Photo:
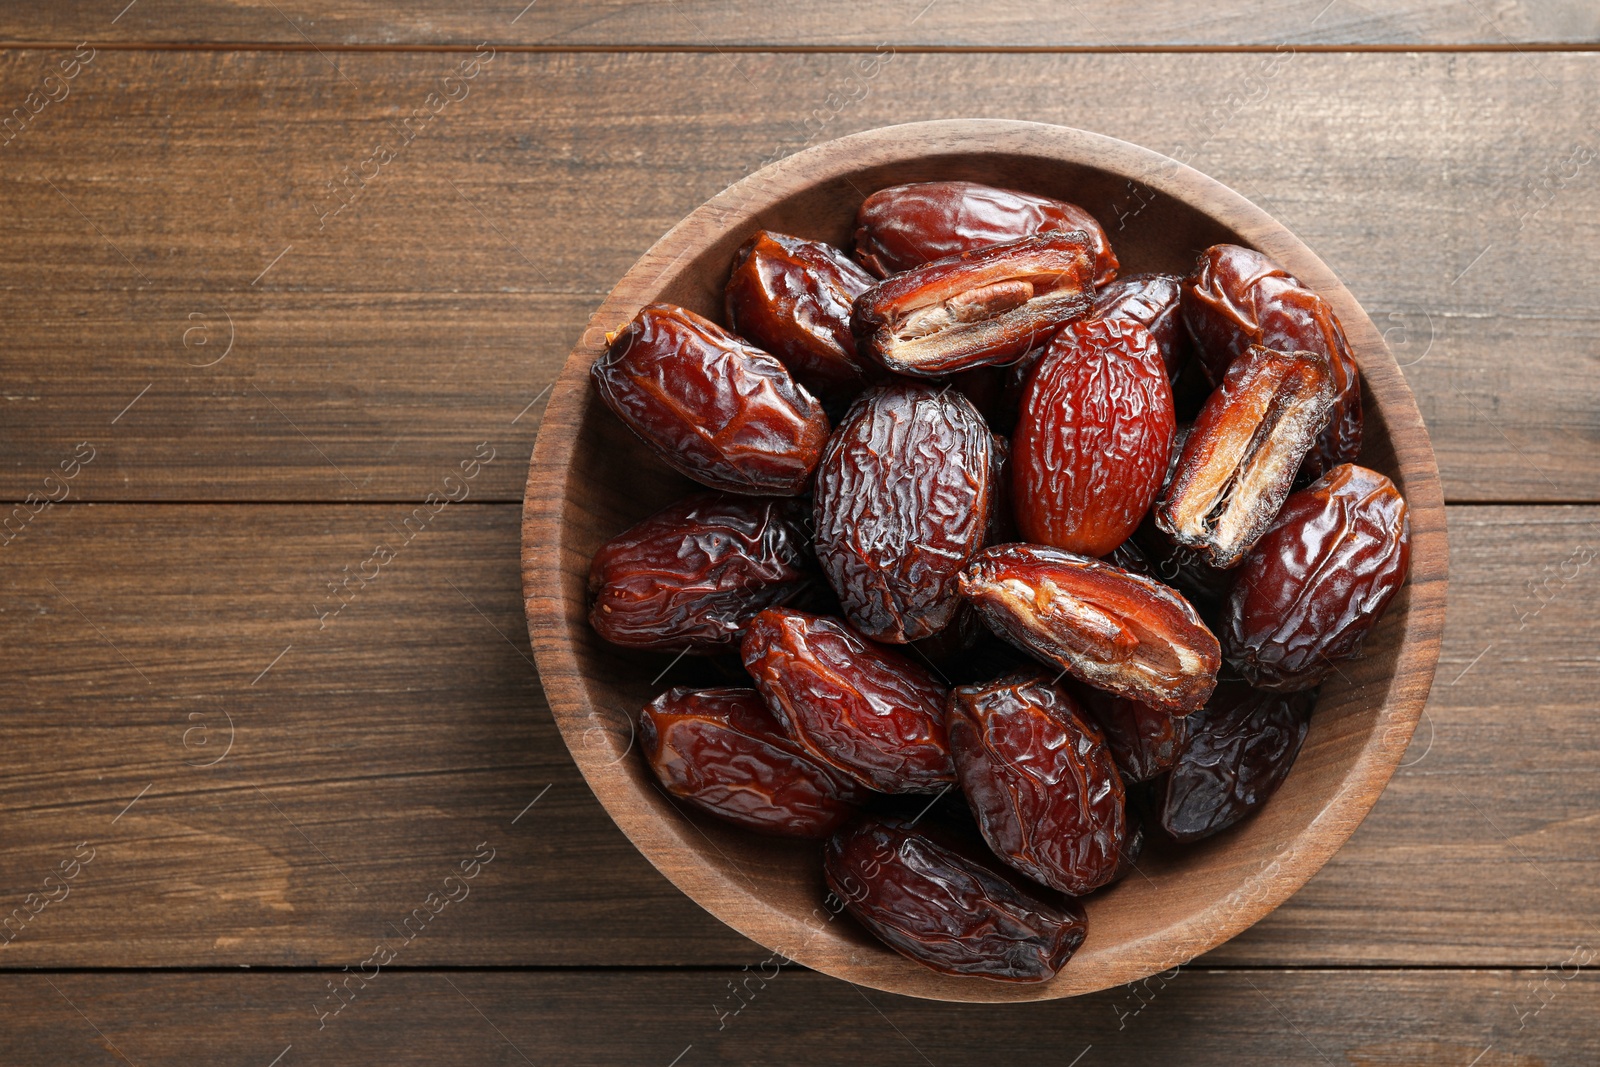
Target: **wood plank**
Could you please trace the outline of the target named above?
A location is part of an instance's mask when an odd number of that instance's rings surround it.
[[[353,977],[340,1015],[317,1015],[333,974],[24,974],[0,976],[0,998],[9,1005],[7,1051],[36,1067],[89,1062],[295,1064],[322,1062],[557,1064],[654,1064],[680,1067],[767,1062],[909,1065],[1038,1062],[1062,1064],[1324,1065],[1337,1062],[1363,1067],[1438,1064],[1509,1067],[1592,1062],[1600,1044],[1592,1022],[1600,1006],[1600,978],[1569,966],[1546,970],[1288,972],[1188,969],[1136,989],[1120,989],[1041,1006],[942,1004],[873,993],[809,972],[729,972],[519,973],[377,971],[369,983]],[[733,979],[747,987],[743,1009],[734,1015]]]
[[[1142,4],[1119,0],[1090,5],[1041,5],[1005,0],[978,5],[922,0],[880,0],[864,3],[831,0],[773,12],[726,0],[701,0],[648,4],[614,0],[525,3],[514,0],[442,10],[417,0],[398,4],[351,0],[333,10],[301,0],[245,6],[210,0],[131,5],[119,14],[90,0],[68,0],[59,4],[8,12],[0,37],[8,41],[227,42],[371,46],[513,44],[528,46],[871,47],[881,43],[925,47],[1150,47],[1272,45],[1360,46],[1590,44],[1600,38],[1600,20],[1592,7],[1575,0],[1536,4],[1455,4],[1432,0],[1413,0],[1376,7],[1314,0],[1239,0],[1197,8],[1170,0]]]
[[[855,129],[956,113],[989,113],[1097,128],[1174,155],[1242,190],[1290,225],[1330,264],[1388,332],[1429,421],[1449,500],[1594,500],[1600,492],[1600,367],[1593,358],[1600,311],[1590,279],[1600,268],[1600,195],[1589,116],[1600,106],[1595,54],[1296,54],[1269,68],[1263,55],[536,55],[501,52],[404,148],[396,129],[464,58],[445,54],[100,51],[7,148],[0,205],[11,225],[0,245],[0,286],[18,312],[0,354],[11,453],[0,471],[0,498],[22,500],[83,439],[149,386],[150,392],[104,436],[115,459],[74,487],[86,499],[404,499],[525,407],[581,332],[586,313],[654,238],[709,196],[770,158]],[[61,57],[58,53],[0,52],[0,100],[23,101]],[[342,212],[328,185],[357,172],[381,142],[398,153]],[[199,338],[218,338],[230,314],[238,343],[226,361],[207,369]],[[516,499],[516,480],[492,471],[486,499]],[[536,409],[517,424],[516,449],[524,454]]]
[[[32,893],[62,895],[45,881],[85,843],[96,851],[62,898],[41,908],[1,950],[4,967],[340,965],[359,962],[485,841],[498,852],[464,902],[448,907],[405,952],[405,965],[757,964],[766,954],[692,905],[641,860],[588,793],[550,720],[526,653],[517,577],[516,507],[447,505],[404,544],[408,506],[55,506],[1,554],[0,641],[12,665],[4,734],[10,765],[0,787],[7,846],[0,854],[0,923]],[[1594,720],[1598,508],[1451,508],[1452,584],[1445,647],[1433,698],[1408,758],[1364,826],[1299,895],[1206,961],[1234,964],[1545,965],[1596,939],[1600,899],[1600,727]],[[377,577],[334,598],[326,584],[366,565]],[[322,627],[317,613],[349,602]],[[662,684],[689,680],[683,663]]]

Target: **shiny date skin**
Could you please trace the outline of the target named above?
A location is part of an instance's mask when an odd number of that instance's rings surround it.
[[[759,499],[706,492],[695,494],[660,511],[611,539],[594,555],[589,572],[590,624],[607,641],[632,648],[710,652],[737,647],[747,621],[763,609],[792,602],[817,584],[803,508],[797,500]]]
[[[1343,465],[1289,498],[1272,527],[1237,571],[1234,586],[1224,606],[1220,635],[1228,663],[1255,686],[1284,692],[1313,688],[1333,671],[1337,663],[1358,654],[1361,641],[1381,617],[1405,581],[1409,565],[1410,531],[1407,503],[1390,480],[1379,473],[1354,465]]]
[[[1077,205],[1045,197],[968,182],[954,181],[907,184],[883,189],[869,196],[858,211],[855,245],[857,259],[876,276],[885,277],[949,256],[1050,231],[1082,231],[1088,236],[1094,260],[1093,286],[1103,286],[1115,278],[1119,265],[1104,229],[1094,217]]]
[[[830,440],[818,468],[814,494],[815,547],[819,561],[852,624],[873,639],[899,644],[928,637],[950,624],[960,603],[955,580],[968,560],[982,547],[994,505],[994,438],[970,403],[959,393],[913,382],[871,388],[857,399]]]
[[[1164,707],[1180,714],[1202,707],[1215,684],[1220,658],[1218,643],[1191,606],[1168,586],[1094,559],[1043,546],[1014,544],[992,547],[979,554],[961,575],[960,590],[995,632],[1024,651],[1098,688]]]
[[[1111,694],[1086,686],[1079,686],[1076,692],[1080,704],[1090,718],[1100,727],[1117,765],[1127,783],[1137,783],[1151,780],[1171,769],[1187,739],[1193,722],[1199,713],[1177,716],[1169,709]]]
[[[1077,321],[1062,328],[1032,372],[1023,396],[1012,456],[1014,512],[1022,539],[1086,555],[1103,556],[1127,540],[1153,502],[1165,475],[1175,427],[1171,389],[1159,351],[1148,330],[1133,320],[1113,319]]]
[[[925,668],[898,652],[870,643],[839,620],[786,609],[761,612],[749,625],[742,643],[743,660],[768,706],[796,742],[827,766],[868,788],[885,793],[937,792],[955,780],[943,718],[946,690]]]
[[[1008,363],[1040,343],[1064,323],[1087,312],[1092,296],[1092,258],[1087,237],[1080,231],[1047,233],[960,253],[893,276],[856,298],[850,320],[859,350],[896,373],[917,377],[942,377],[981,366]]]
[[[639,717],[639,742],[648,765],[666,791],[719,818],[751,830],[774,835],[805,838],[824,838],[856,812],[868,793],[827,769],[786,736],[756,690],[748,688],[689,689],[675,687],[646,706]]]
[[[857,356],[849,322],[853,300],[877,281],[841,251],[823,243],[763,230],[752,236],[738,251],[725,291],[726,313],[734,331],[779,358],[803,385],[827,397],[860,390],[876,367]]]
[[[825,846],[823,868],[828,889],[862,925],[901,954],[947,976],[977,976],[1010,982],[1042,982],[1054,976],[1082,943],[1088,925],[1079,904],[1046,900],[1042,891],[1026,889],[976,850],[898,819],[867,818],[840,829]]]
[[[1269,526],[1290,491],[1297,471],[1327,420],[1335,397],[1327,358],[1315,352],[1280,352],[1254,345],[1231,364],[1224,379],[1205,404],[1187,436],[1175,470],[1155,515],[1156,524],[1180,546],[1198,551],[1216,568],[1227,569],[1237,564]]]
[[[979,685],[958,687],[951,693],[948,717],[950,743],[960,781],[986,841],[999,858],[1031,878],[1070,895],[1081,895],[1110,882],[1117,874],[1131,831],[1126,818],[1124,785],[1099,728],[1084,718],[1071,698],[1041,674],[1026,672]]]
[[[1160,353],[1169,381],[1175,379],[1190,355],[1189,337],[1182,320],[1181,307],[1183,280],[1176,275],[1156,273],[1142,273],[1120,277],[1097,291],[1088,319],[1134,321],[1148,330]]]
[[[827,438],[829,425],[821,404],[795,380],[780,361],[687,309],[664,304],[647,305],[612,341],[591,369],[591,377],[604,403],[669,466],[711,488],[756,495],[795,496],[804,491]]]
[[[1168,835],[1180,842],[1194,842],[1232,826],[1267,802],[1287,776],[1306,736],[1314,697],[1309,693],[1281,694],[1258,691],[1238,682],[1221,684],[1204,710],[1190,716],[1190,734],[1168,778],[1160,822]]]
[[[1213,385],[1222,382],[1231,363],[1254,343],[1280,351],[1314,351],[1328,358],[1335,394],[1333,410],[1306,463],[1310,479],[1359,455],[1362,436],[1361,378],[1341,326],[1329,305],[1268,257],[1240,246],[1223,244],[1206,249],[1184,286],[1181,308],[1186,328],[1195,343],[1202,366]]]

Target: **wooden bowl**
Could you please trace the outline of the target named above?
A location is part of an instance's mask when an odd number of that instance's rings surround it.
[[[907,124],[848,136],[788,157],[738,182],[689,215],[642,256],[596,313],[555,386],[531,462],[523,513],[523,577],[531,641],[555,720],[590,786],[618,826],[666,877],[725,924],[810,968],[882,991],[952,1001],[1010,1001],[1058,998],[1125,984],[1178,965],[1244,931],[1303,885],[1357,828],[1401,759],[1430,690],[1444,618],[1447,554],[1444,507],[1433,452],[1412,395],[1377,329],[1332,272],[1286,228],[1237,193],[1176,161],[1128,143],[1075,129],[1012,121],[964,120]],[[868,193],[900,182],[968,179],[1070,200],[1096,214],[1109,233],[1124,270],[1186,273],[1203,247],[1229,241],[1263,250],[1331,303],[1347,332],[1365,381],[1366,444],[1361,462],[1391,476],[1409,501],[1413,540],[1410,580],[1365,644],[1365,657],[1345,665],[1322,689],[1307,741],[1282,789],[1255,817],[1199,845],[1147,848],[1139,873],[1087,899],[1090,932],[1076,957],[1048,984],[1017,984],[937,975],[880,944],[846,915],[834,918],[824,906],[819,844],[764,838],[688,811],[658,789],[634,745],[634,718],[647,701],[684,677],[684,662],[653,683],[672,659],[609,647],[586,624],[586,576],[591,556],[606,539],[694,487],[653,458],[599,402],[587,376],[605,338],[649,302],[670,301],[722,321],[723,289],[734,251],[762,227],[849,247],[856,209]]]

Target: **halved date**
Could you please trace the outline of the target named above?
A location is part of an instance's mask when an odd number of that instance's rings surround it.
[[[763,230],[755,234],[739,249],[724,292],[728,319],[734,330],[779,358],[805,386],[830,396],[864,387],[872,364],[857,357],[849,320],[853,300],[876,283],[874,278],[840,251],[824,243]]]
[[[1184,713],[1202,706],[1214,686],[1221,660],[1218,642],[1184,598],[1163,584],[1096,560],[1041,546],[1016,544],[990,548],[979,554],[961,575],[960,590],[996,632],[1025,651],[1098,688]]]
[[[984,684],[955,688],[950,697],[948,730],[959,779],[984,836],[997,856],[1029,877],[1068,894],[1081,895],[1110,882],[1117,873],[1130,830],[1124,807],[1124,786],[1100,730],[1081,716],[1072,698],[1041,675],[1027,671]]]
[[[1161,820],[1164,830],[1180,843],[1201,840],[1236,823],[1265,803],[1286,778],[1306,736],[1313,699],[1309,693],[1284,695],[1257,691],[1237,682],[1220,685],[1203,711],[1190,716],[1190,734],[1168,778]]]
[[[1287,691],[1311,688],[1324,679],[1339,661],[1358,654],[1360,644],[1403,585],[1408,571],[1410,530],[1407,503],[1390,480],[1373,470],[1349,464],[1334,469],[1310,486],[1291,495],[1274,523],[1240,568],[1223,610],[1221,638],[1228,663],[1258,687]]]
[[[825,837],[851,816],[868,793],[825,767],[787,737],[754,688],[693,689],[673,688],[646,706],[640,714],[639,739],[646,761],[666,791],[721,819],[759,832],[803,838]]]
[[[1181,308],[1183,280],[1176,275],[1155,273],[1141,273],[1120,277],[1097,291],[1088,318],[1104,320],[1125,320],[1139,323],[1148,330],[1161,356],[1169,381],[1176,378],[1190,354],[1189,338],[1182,321]]]
[[[749,619],[765,608],[789,603],[817,584],[807,545],[804,511],[798,501],[731,496],[707,492],[694,494],[654,514],[605,543],[590,562],[591,626],[608,641],[633,648],[706,652],[736,646]]]
[[[758,495],[793,496],[803,492],[828,436],[828,421],[820,403],[794,380],[781,361],[685,308],[652,303],[612,339],[606,352],[592,365],[591,376],[604,403],[670,466],[692,479],[716,489]]]
[[[1088,239],[1082,231],[1048,233],[965,252],[898,274],[856,298],[850,321],[860,349],[893,371],[917,377],[941,377],[974,367],[1009,362],[1088,309],[1092,295],[1092,259]]]
[[[923,667],[904,656],[867,641],[838,620],[785,609],[761,612],[749,625],[742,644],[743,660],[768,706],[794,740],[828,766],[867,787],[885,793],[936,792],[954,780],[944,721],[945,688]]]
[[[1089,238],[1094,259],[1093,285],[1100,286],[1114,279],[1119,264],[1103,228],[1093,216],[1075,204],[1040,196],[964,181],[911,183],[884,189],[869,196],[858,211],[855,244],[857,259],[877,276],[884,277],[956,254],[1049,231],[1083,231]]]
[[[1187,739],[1193,721],[1199,713],[1181,716],[1173,714],[1172,710],[1084,686],[1078,694],[1080,702],[1090,718],[1101,728],[1113,756],[1127,783],[1136,783],[1151,780],[1171,769]]]
[[[1255,345],[1231,365],[1222,384],[1208,399],[1187,436],[1176,468],[1155,515],[1156,524],[1181,546],[1202,552],[1212,566],[1223,569],[1235,566],[1269,526],[1290,491],[1297,471],[1327,420],[1334,396],[1327,358],[1314,352],[1281,352]]]
[[[832,837],[825,847],[823,866],[828,889],[859,922],[896,951],[943,974],[1023,982],[1042,982],[1054,976],[1083,942],[1087,918],[1076,903],[1047,901],[1040,892],[1026,889],[975,850],[940,835],[916,830],[902,819],[869,818],[847,826]]]
[[[950,624],[960,603],[955,581],[965,563],[982,547],[993,507],[994,439],[971,404],[957,392],[914,383],[901,383],[869,389],[858,398],[829,442],[817,472],[814,513],[816,555],[853,625],[872,638],[898,644],[930,636]]]
[[[1175,425],[1170,386],[1155,341],[1142,325],[1127,319],[1084,320],[1066,325],[1057,335],[1034,370],[1025,389],[1014,442],[1012,500],[1019,531],[1024,539],[1095,557],[1109,553],[1131,535],[1154,500],[1166,471]]]

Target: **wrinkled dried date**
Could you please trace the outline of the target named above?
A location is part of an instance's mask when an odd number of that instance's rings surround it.
[[[1327,358],[1314,352],[1279,352],[1255,345],[1229,367],[1226,377],[1204,406],[1186,438],[1178,463],[1155,515],[1156,524],[1180,546],[1200,551],[1211,565],[1224,570],[1235,565],[1268,528],[1288,494],[1300,465],[1327,419],[1334,397]]]
[[[1284,695],[1255,691],[1240,683],[1223,683],[1203,710],[1190,716],[1189,735],[1168,779],[1161,821],[1166,832],[1181,843],[1199,840],[1231,826],[1264,804],[1284,781],[1306,737],[1313,698],[1305,693]]]
[[[1104,555],[1126,541],[1154,500],[1166,470],[1175,425],[1170,386],[1150,332],[1133,320],[1114,319],[1072,322],[1058,333],[1028,380],[1014,441],[1012,490],[1018,527],[1023,539],[1094,557]]]
[[[944,723],[945,690],[926,669],[901,654],[868,642],[838,620],[785,609],[763,611],[749,624],[742,645],[743,660],[769,708],[802,747],[832,768],[870,788],[885,793],[936,792],[955,780]]]
[[[671,467],[711,488],[757,495],[790,496],[803,492],[828,436],[828,421],[819,402],[794,380],[780,361],[693,312],[671,305],[649,304],[612,339],[607,351],[592,365],[591,376],[604,403]]]
[[[1083,685],[1078,695],[1081,706],[1101,729],[1118,767],[1129,784],[1148,781],[1171,769],[1188,736],[1191,724],[1198,713],[1178,717],[1169,709],[1103,692]]]
[[[1239,569],[1223,612],[1221,637],[1228,663],[1258,687],[1287,691],[1310,688],[1325,678],[1339,661],[1357,655],[1362,638],[1373,627],[1405,581],[1409,563],[1409,523],[1407,503],[1389,479],[1369,469],[1346,464],[1289,497],[1275,523]]]
[[[872,388],[858,398],[831,439],[819,466],[815,490],[814,524],[817,555],[852,624],[870,637],[898,644],[927,637],[949,625],[959,605],[955,579],[970,557],[982,547],[993,506],[993,438],[973,406],[958,393],[911,382]]]
[[[824,848],[824,876],[829,889],[858,921],[900,953],[941,973],[1022,982],[1042,982],[1054,976],[1085,939],[1086,917],[1077,903],[1045,901],[1041,892],[1027,890],[979,854],[895,819],[865,819],[840,830]]]
[[[873,366],[857,356],[849,321],[853,300],[877,281],[843,253],[827,244],[763,230],[751,237],[738,251],[725,291],[727,316],[734,330],[778,357],[806,387],[830,395],[863,387]]]
[[[1097,292],[1087,318],[1103,320],[1123,320],[1137,322],[1148,330],[1160,353],[1169,381],[1177,376],[1189,356],[1189,338],[1182,321],[1181,311],[1182,279],[1173,274],[1142,273],[1120,277]]]
[[[1092,297],[1092,259],[1086,237],[1081,231],[1048,233],[965,252],[893,276],[856,298],[850,321],[860,349],[894,372],[917,377],[941,377],[979,366],[1009,362],[1043,340],[1064,323],[1085,313]]]
[[[883,189],[869,196],[858,211],[855,241],[856,255],[862,264],[881,278],[956,254],[1049,231],[1081,231],[1088,235],[1094,257],[1093,285],[1104,286],[1114,278],[1119,265],[1105,232],[1097,220],[1077,205],[1036,195],[1000,189],[971,182],[952,181],[907,184]]]
[[[802,507],[797,501],[727,496],[709,492],[695,494],[662,510],[608,541],[594,556],[589,572],[590,624],[604,639],[627,647],[704,652],[736,646],[749,619],[765,608],[790,603],[815,583]]]
[[[700,690],[674,688],[647,705],[640,714],[639,739],[646,761],[667,792],[729,822],[764,833],[805,838],[825,837],[853,814],[867,795],[866,791],[827,769],[787,737],[754,688],[727,688]]]
[[[1219,644],[1186,600],[1164,585],[1097,560],[1042,546],[1014,544],[987,549],[976,557],[960,578],[961,594],[973,603],[996,632],[1031,654],[1098,688],[1183,712],[1201,707],[1214,686],[1220,661]]]
[[[1099,729],[1081,717],[1071,697],[1037,673],[1027,672],[984,684],[955,688],[950,697],[948,728],[959,779],[988,844],[1001,859],[1033,879],[1067,893],[1079,896],[1109,882],[1117,873],[1130,830],[1125,816],[1123,783]]]

